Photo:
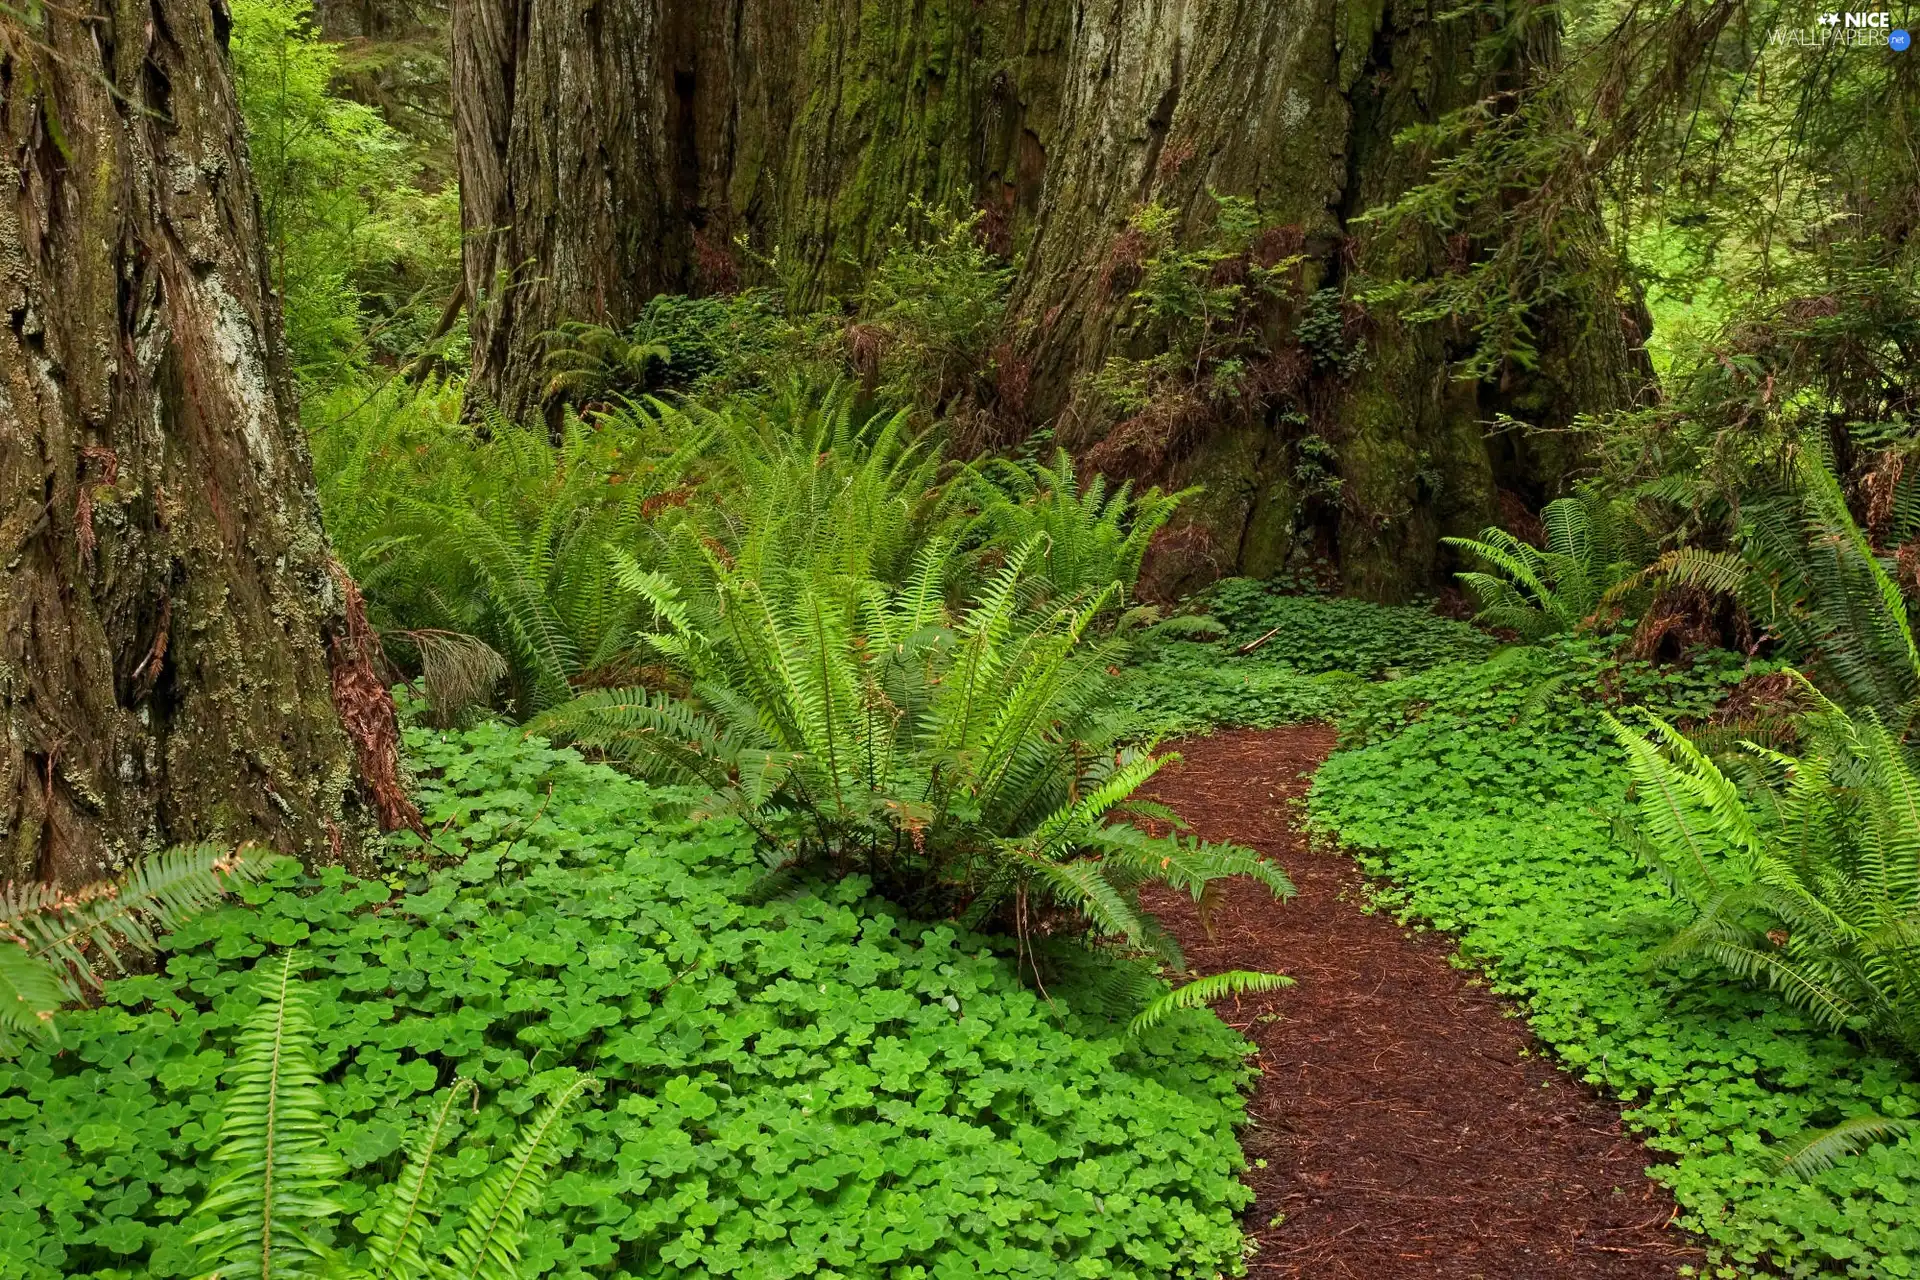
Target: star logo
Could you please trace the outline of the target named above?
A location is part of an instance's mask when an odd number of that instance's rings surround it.
[[[1828,12],[1820,15],[1818,21],[1821,25],[1832,26],[1838,26],[1840,19],[1837,13]]]

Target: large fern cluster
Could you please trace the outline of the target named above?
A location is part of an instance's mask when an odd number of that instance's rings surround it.
[[[589,421],[569,414],[557,434],[492,418],[477,430],[431,402],[412,401],[366,417],[356,432],[320,436],[316,452],[329,531],[373,608],[375,622],[391,643],[410,649],[427,678],[429,695],[443,708],[484,699],[503,676],[511,704],[528,713],[564,700],[575,681],[591,681],[620,666],[633,621],[611,575],[608,547],[634,547],[654,510],[675,502],[712,431],[703,418],[659,405],[612,408]]]
[[[1670,583],[1734,595],[1763,624],[1790,657],[1803,664],[1823,690],[1849,709],[1867,709],[1902,742],[1911,738],[1920,697],[1920,658],[1907,601],[1896,575],[1895,557],[1877,551],[1853,517],[1830,464],[1819,447],[1809,441],[1798,453],[1793,488],[1748,501],[1742,508],[1737,550],[1683,548],[1666,554],[1648,571]],[[1920,531],[1920,486],[1909,484],[1897,489],[1882,534],[1888,542],[1904,542]]]
[[[13,1055],[24,1038],[51,1036],[58,1030],[54,1015],[62,1005],[83,999],[98,986],[102,969],[119,970],[122,947],[150,951],[158,935],[217,902],[232,886],[260,879],[279,856],[250,845],[237,850],[213,845],[178,847],[140,860],[115,879],[67,891],[43,884],[0,885],[0,1058]]]
[[[1282,873],[1247,850],[1177,836],[1156,837],[1111,817],[1122,812],[1169,818],[1133,795],[1164,761],[1126,742],[1132,725],[1115,711],[1113,675],[1131,643],[1123,630],[1101,635],[1096,626],[1119,586],[1035,605],[1036,538],[1014,549],[980,589],[956,608],[946,604],[949,547],[938,540],[923,547],[907,580],[897,587],[826,564],[787,564],[751,572],[704,546],[704,564],[671,577],[625,565],[623,581],[660,621],[645,643],[688,680],[687,697],[640,689],[593,691],[541,717],[534,729],[591,745],[646,772],[705,784],[719,809],[742,815],[762,830],[782,865],[812,864],[868,875],[909,909],[1029,930],[1049,906],[1063,906],[1093,929],[1178,964],[1178,949],[1140,906],[1136,891],[1148,880],[1170,883],[1209,907],[1215,882],[1232,875],[1252,875],[1278,894],[1289,891]]]
[[[1639,531],[1604,498],[1585,493],[1549,502],[1541,512],[1548,544],[1541,549],[1498,527],[1487,527],[1477,539],[1449,538],[1442,540],[1481,562],[1486,568],[1459,574],[1481,605],[1475,621],[1515,631],[1526,641],[1573,630],[1597,612],[1611,591],[1644,563]]]
[[[1612,729],[1627,751],[1639,798],[1641,847],[1648,861],[1694,913],[1694,921],[1666,946],[1666,958],[1705,956],[1748,978],[1762,979],[1835,1028],[1863,1032],[1920,1059],[1920,776],[1905,751],[1870,708],[1852,714],[1809,690],[1819,707],[1803,720],[1804,747],[1796,757],[1748,746],[1766,781],[1752,796],[1677,729],[1655,719],[1641,732],[1614,719]]]
[[[565,701],[577,688],[632,684],[652,657],[634,646],[637,598],[619,585],[618,565],[671,571],[687,529],[756,576],[797,560],[896,585],[906,578],[920,549],[939,539],[950,549],[950,585],[959,590],[1016,545],[1040,538],[1040,573],[1067,594],[1116,580],[1131,586],[1148,541],[1183,495],[1109,489],[1098,476],[1082,486],[1064,453],[1049,467],[1001,462],[978,468],[946,460],[933,436],[913,433],[906,413],[873,415],[845,388],[794,387],[707,407],[625,403],[565,418],[558,432],[492,419],[477,428],[460,420],[456,401],[434,393],[387,398],[315,437],[328,528],[365,593],[391,653],[424,674],[429,700],[443,713],[498,698],[525,716]]]
[[[257,982],[263,999],[238,1036],[232,1086],[226,1091],[214,1179],[198,1213],[217,1219],[194,1237],[207,1280],[309,1280],[324,1276],[352,1280],[514,1280],[530,1216],[537,1210],[567,1132],[567,1113],[595,1083],[591,1077],[568,1071],[551,1090],[545,1106],[523,1126],[512,1148],[474,1189],[450,1231],[440,1231],[440,1194],[445,1150],[456,1129],[458,1107],[473,1100],[475,1085],[462,1079],[447,1090],[397,1179],[385,1191],[373,1231],[357,1266],[328,1239],[345,1210],[332,1196],[346,1173],[344,1162],[328,1148],[329,1117],[321,1095],[313,1016],[290,954],[261,965]],[[435,1236],[450,1236],[450,1243],[438,1251],[429,1246]]]
[[[1705,959],[1747,980],[1763,982],[1826,1024],[1920,1060],[1920,777],[1909,754],[1871,707],[1850,713],[1806,687],[1818,708],[1802,720],[1803,750],[1794,758],[1747,743],[1762,785],[1747,791],[1681,731],[1649,715],[1643,730],[1609,718],[1612,730],[1627,751],[1640,809],[1637,848],[1692,916],[1657,954],[1663,963]],[[1870,1115],[1800,1140],[1784,1161],[1801,1172],[1814,1170],[1861,1143],[1913,1127],[1909,1123]]]
[[[635,649],[674,676],[647,687],[593,690],[540,716],[534,729],[587,744],[646,773],[705,785],[717,809],[742,815],[762,832],[775,863],[865,874],[909,909],[1009,927],[1030,936],[1064,930],[1124,938],[1133,947],[1177,962],[1178,952],[1138,903],[1137,888],[1150,878],[1172,883],[1210,906],[1210,884],[1245,873],[1284,893],[1282,875],[1248,851],[1146,832],[1112,818],[1123,812],[1168,816],[1132,797],[1162,763],[1136,743],[1138,725],[1118,709],[1114,671],[1127,659],[1141,616],[1122,607],[1146,541],[1177,499],[1076,485],[1065,457],[1036,477],[996,477],[948,465],[897,416],[861,421],[831,401],[727,418],[715,443],[713,500],[658,531],[650,562],[615,551],[612,571],[647,626],[634,636]]]

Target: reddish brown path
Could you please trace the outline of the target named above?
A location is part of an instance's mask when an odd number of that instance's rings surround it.
[[[1410,934],[1385,916],[1359,910],[1362,880],[1351,860],[1335,852],[1313,852],[1293,828],[1290,804],[1335,744],[1330,728],[1300,726],[1270,731],[1233,731],[1180,745],[1185,761],[1162,772],[1152,787],[1205,838],[1250,844],[1272,856],[1297,884],[1299,897],[1280,905],[1249,883],[1230,891],[1214,913],[1214,939],[1205,939],[1188,899],[1167,893],[1149,898],[1201,972],[1252,969],[1287,973],[1297,987],[1222,1005],[1219,1012],[1259,1046],[1262,1072],[1243,1137],[1257,1200],[1245,1219],[1260,1248],[1248,1265],[1257,1280],[1436,1280],[1652,1280],[1704,1259],[1686,1236],[1666,1226],[1675,1211],[1670,1196],[1642,1174],[1650,1153],[1623,1134],[1617,1111],[1537,1055],[1524,1025],[1468,974],[1450,966],[1447,938]]]

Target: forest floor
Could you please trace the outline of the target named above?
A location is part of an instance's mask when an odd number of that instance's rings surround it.
[[[1472,975],[1450,963],[1454,943],[1445,934],[1411,932],[1386,915],[1364,913],[1365,883],[1353,861],[1336,851],[1313,851],[1292,812],[1336,741],[1330,726],[1230,731],[1178,744],[1184,760],[1160,772],[1152,789],[1204,838],[1250,844],[1275,860],[1298,886],[1298,897],[1280,904],[1250,882],[1237,882],[1213,913],[1213,938],[1205,936],[1190,899],[1162,890],[1148,898],[1200,972],[1246,969],[1285,973],[1299,985],[1224,1003],[1219,1014],[1258,1045],[1261,1071],[1242,1136],[1257,1199],[1245,1219],[1258,1247],[1249,1275],[1327,1280],[1547,1280],[1652,1280],[1705,1259],[1687,1235],[1669,1226],[1677,1211],[1668,1192],[1643,1174],[1653,1155],[1623,1131],[1618,1110],[1542,1057],[1521,1019]]]

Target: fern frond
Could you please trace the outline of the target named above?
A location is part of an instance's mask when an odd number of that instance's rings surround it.
[[[511,1152],[477,1188],[441,1271],[450,1280],[517,1280],[519,1252],[525,1236],[527,1219],[544,1195],[546,1183],[569,1127],[569,1110],[588,1092],[600,1089],[599,1081],[590,1076],[572,1072],[551,1090],[546,1106],[523,1127]]]
[[[1802,1179],[1809,1179],[1871,1145],[1892,1142],[1920,1133],[1920,1123],[1910,1120],[1869,1115],[1853,1117],[1827,1129],[1805,1132],[1772,1153],[1772,1164],[1780,1172]]]
[[[411,1153],[376,1224],[369,1243],[370,1260],[363,1280],[421,1280],[430,1271],[421,1249],[438,1203],[439,1155],[450,1134],[456,1107],[477,1096],[477,1084],[463,1078],[444,1091],[441,1103]]]
[[[1283,975],[1249,971],[1230,971],[1193,980],[1161,996],[1131,1021],[1126,1036],[1134,1038],[1162,1022],[1177,1011],[1207,1006],[1231,996],[1276,990],[1294,985],[1294,980]]]
[[[189,1241],[201,1248],[201,1266],[228,1279],[257,1276],[262,1280],[302,1280],[315,1273],[329,1252],[309,1234],[342,1210],[330,1197],[345,1171],[344,1161],[326,1148],[334,1125],[321,1100],[319,1068],[312,1047],[317,1032],[289,952],[277,963],[263,962],[255,979],[263,1001],[243,1026],[237,1042],[233,1085],[225,1093],[220,1145],[214,1153],[215,1177],[198,1211],[218,1220]]]
[[[92,962],[95,958],[118,970],[120,944],[150,951],[159,935],[219,902],[233,886],[261,880],[284,856],[253,844],[236,849],[206,844],[178,847],[141,859],[115,879],[64,892],[45,885],[0,886],[0,940],[11,934],[37,960],[53,969],[68,999],[78,999],[99,983]]]
[[[70,996],[54,969],[32,954],[23,939],[0,932],[0,1058],[10,1057],[19,1052],[24,1041],[40,1037],[58,1043],[57,1024],[54,1015]]]

